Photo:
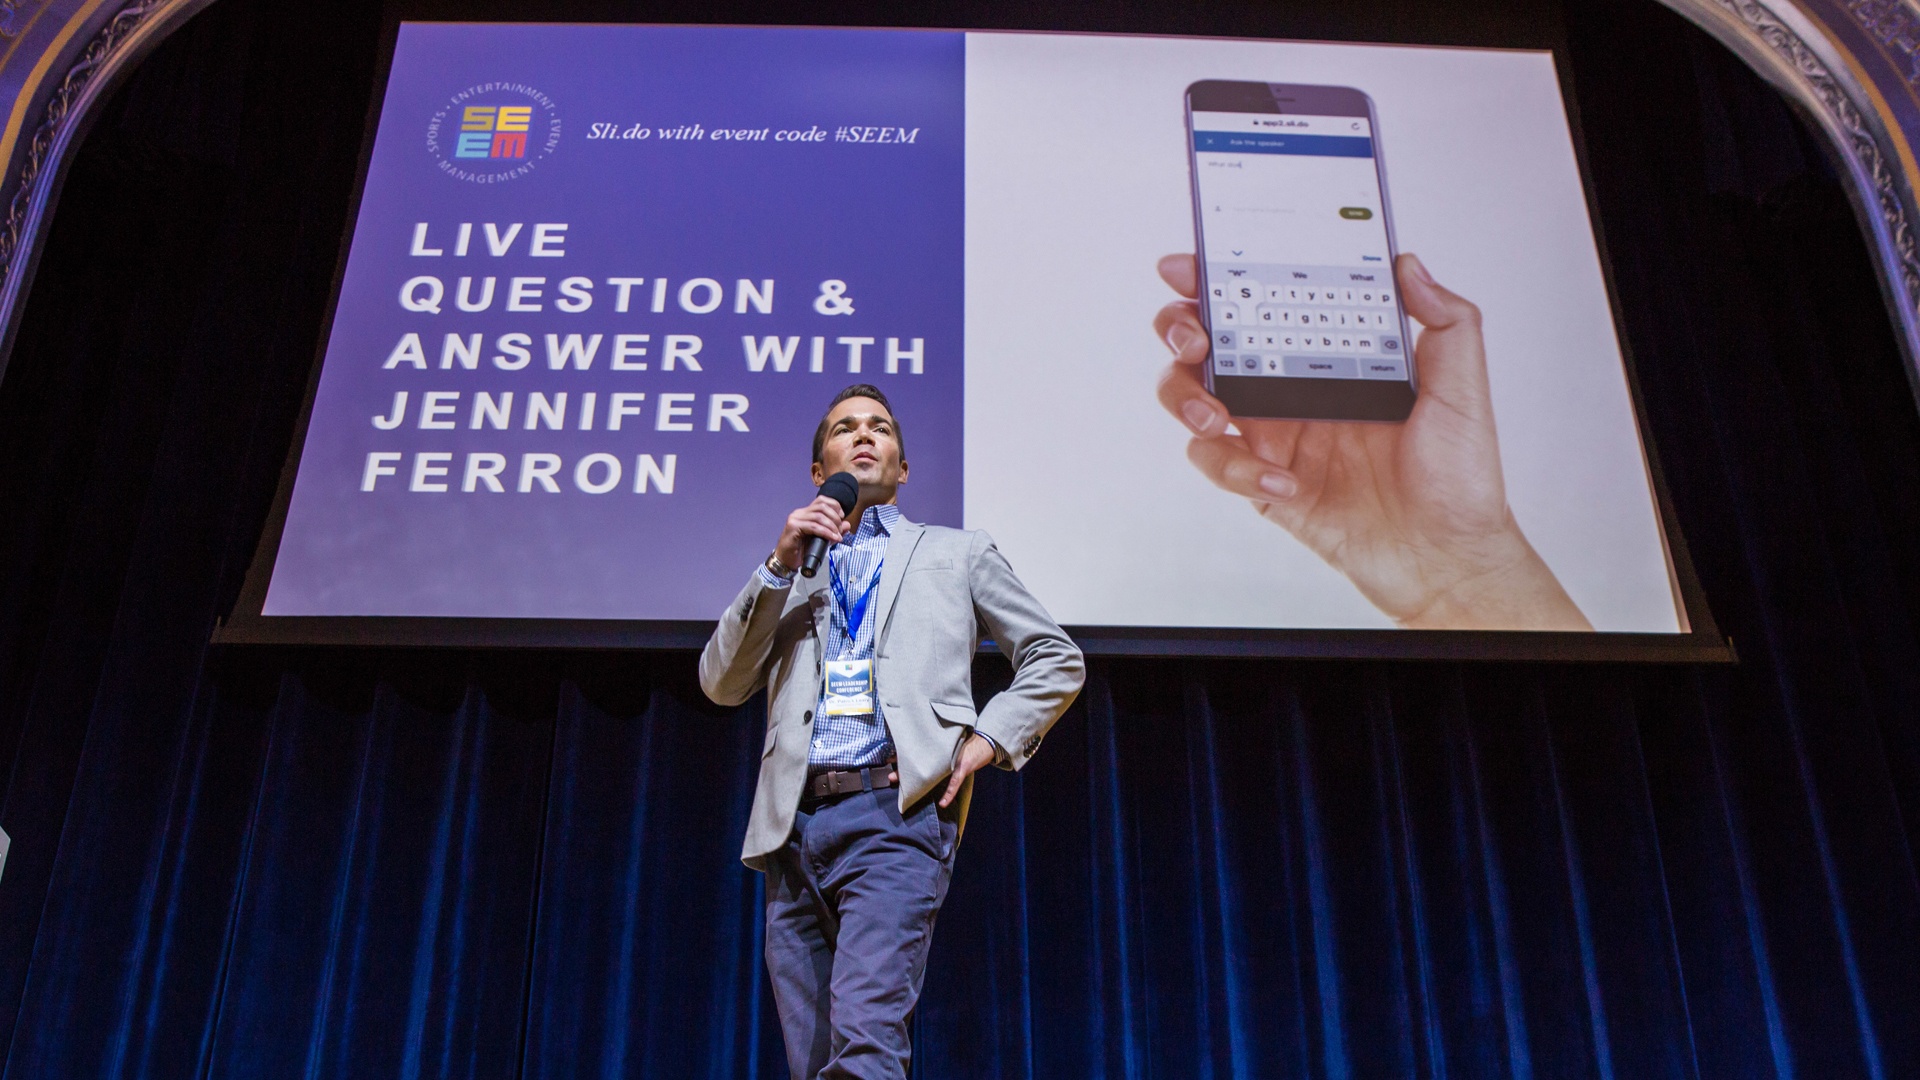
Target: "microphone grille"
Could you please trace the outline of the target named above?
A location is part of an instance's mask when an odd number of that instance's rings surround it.
[[[842,471],[829,476],[819,489],[819,494],[832,498],[839,503],[844,513],[850,514],[858,502],[859,492],[858,480],[851,473]]]

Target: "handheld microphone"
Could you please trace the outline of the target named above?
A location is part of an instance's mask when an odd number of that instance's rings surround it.
[[[844,514],[851,514],[858,501],[859,493],[859,482],[853,474],[842,471],[829,476],[819,489],[818,494],[832,498],[840,505]],[[809,535],[804,548],[801,572],[804,577],[811,578],[815,576],[829,548],[829,543],[825,538],[815,535]]]

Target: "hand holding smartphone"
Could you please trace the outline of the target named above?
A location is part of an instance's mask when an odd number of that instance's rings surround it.
[[[1202,316],[1211,341],[1205,385],[1236,417],[1404,422],[1413,407],[1416,388],[1407,320],[1393,276],[1395,247],[1374,110],[1366,93],[1346,87],[1207,80],[1191,84],[1185,97]]]
[[[1355,88],[1203,80],[1187,89],[1187,116],[1198,255],[1160,259],[1159,273],[1180,298],[1158,312],[1153,327],[1175,355],[1155,391],[1162,405],[1192,433],[1185,456],[1215,486],[1249,500],[1254,510],[1319,555],[1400,626],[1426,629],[1589,630],[1587,619],[1527,539],[1507,502],[1488,382],[1481,312],[1471,301],[1439,284],[1415,256],[1396,252],[1371,102]],[[1420,322],[1418,395],[1409,316]]]

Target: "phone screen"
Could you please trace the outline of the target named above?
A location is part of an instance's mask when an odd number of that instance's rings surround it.
[[[1208,384],[1238,416],[1403,420],[1412,403],[1412,370],[1406,326],[1392,272],[1393,246],[1371,105],[1357,89],[1251,83],[1198,84],[1189,95],[1193,182],[1206,320],[1213,341]],[[1234,88],[1230,94],[1200,92],[1207,86]]]

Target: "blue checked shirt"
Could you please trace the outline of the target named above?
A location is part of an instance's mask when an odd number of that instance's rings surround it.
[[[813,738],[809,757],[811,770],[846,769],[878,764],[891,758],[893,750],[877,696],[873,715],[828,717],[816,706]],[[839,579],[850,602],[857,602],[867,587],[877,588],[876,572],[885,558],[891,534],[902,514],[896,504],[881,504],[867,508],[855,532],[828,550],[828,571]],[[876,597],[870,600],[857,636],[848,634],[846,613],[837,600],[832,603],[824,658],[831,660],[873,659],[879,618]],[[762,583],[775,589],[790,586],[792,578],[780,579],[761,566]]]
[[[863,716],[826,716],[817,702],[809,761],[810,771],[851,769],[880,764],[894,755],[875,685],[875,713]],[[829,572],[837,576],[852,603],[858,601],[866,587],[878,588],[876,573],[884,560],[892,532],[902,516],[896,504],[880,504],[868,508],[854,534],[829,549]],[[847,615],[836,599],[832,604],[825,658],[832,660],[873,659],[880,615],[870,599],[857,638],[847,631]],[[764,586],[782,590],[792,585],[792,577],[778,577],[762,565],[757,572]],[[999,745],[983,734],[999,757]],[[822,679],[822,700],[826,689]]]

